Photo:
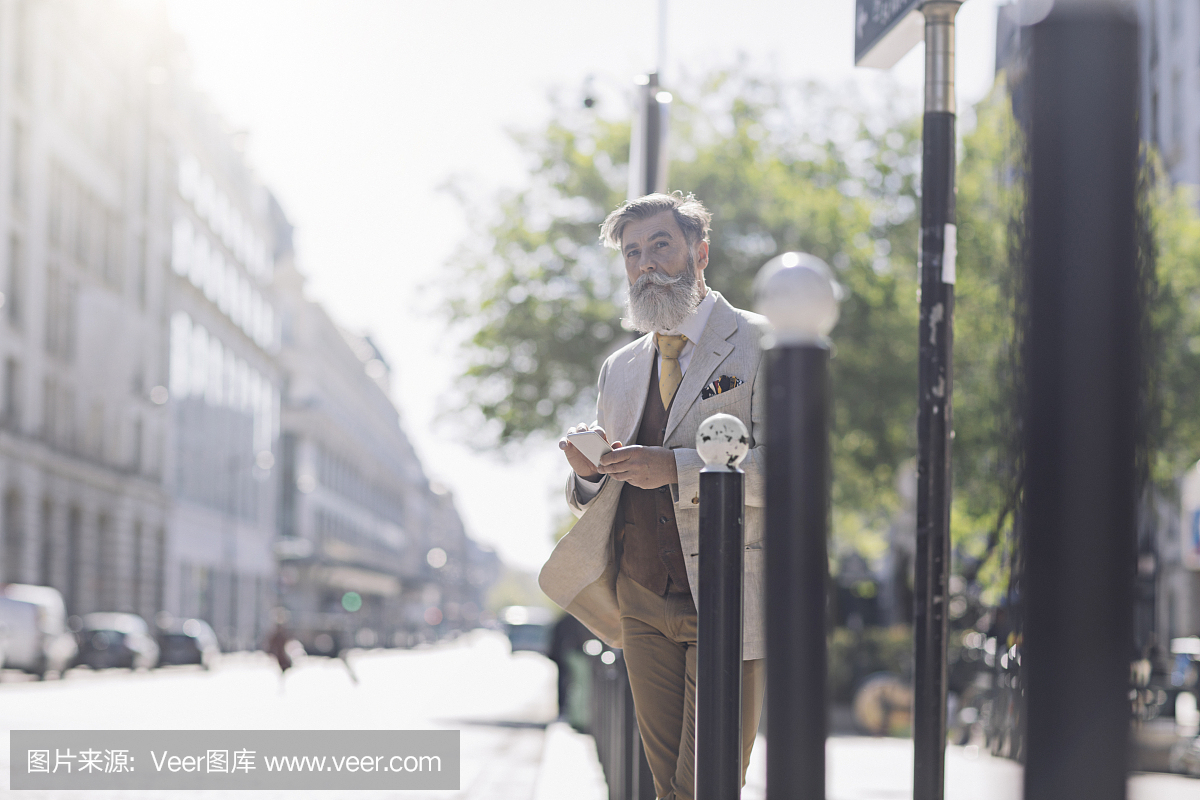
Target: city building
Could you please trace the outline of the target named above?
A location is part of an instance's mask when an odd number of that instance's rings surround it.
[[[188,85],[186,71],[176,70],[171,79],[178,82],[164,98],[156,118],[169,145],[172,182],[167,193],[171,236],[170,268],[165,270],[164,312],[169,322],[169,431],[164,485],[172,497],[166,607],[176,615],[208,619],[224,646],[242,650],[264,640],[270,609],[274,606],[276,478],[274,468],[279,429],[280,375],[277,360],[279,340],[272,286],[277,244],[273,234],[278,206],[247,165],[237,146],[239,139]]]
[[[286,249],[277,265],[276,276],[282,323],[280,362],[285,373],[282,411],[280,533],[280,598],[291,615],[290,626],[310,652],[333,653],[348,646],[405,645],[478,621],[483,592],[493,581],[498,570],[467,537],[449,495],[429,482],[400,424],[398,412],[390,399],[391,367],[369,337],[354,334],[336,325],[320,306],[304,297],[304,281]]]
[[[162,607],[170,501],[163,484],[163,443],[167,428],[165,339],[161,265],[168,242],[154,215],[163,200],[158,147],[151,122],[155,87],[147,80],[156,54],[129,41],[150,41],[146,19],[117,4],[33,2],[0,2],[0,251],[0,500],[0,576],[4,580],[50,585],[62,592],[74,614],[100,609],[128,610],[150,615]]]
[[[431,486],[403,432],[389,394],[390,369],[370,339],[344,331],[305,296],[292,251],[292,230],[279,204],[246,163],[243,141],[191,84],[186,48],[168,28],[163,5],[107,0],[0,0],[0,458],[0,581],[50,585],[61,591],[73,616],[99,610],[136,612],[152,623],[165,615],[209,620],[226,650],[261,647],[281,602],[304,629],[307,645],[329,653],[347,645],[390,645],[438,635],[478,620],[483,593],[499,569],[494,555],[469,541],[449,495]]]
[[[1156,145],[1168,173],[1174,183],[1200,187],[1200,5],[1190,0],[1138,0],[1137,5],[1141,28],[1141,110],[1139,122],[1141,138]]]

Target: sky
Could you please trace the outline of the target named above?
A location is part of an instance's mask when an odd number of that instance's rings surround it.
[[[536,572],[552,547],[552,534],[567,513],[562,489],[567,467],[553,440],[531,442],[509,459],[470,446],[470,432],[438,421],[461,361],[437,310],[437,285],[453,252],[468,235],[472,221],[444,186],[454,179],[482,209],[498,190],[525,186],[529,172],[511,133],[538,130],[552,118],[551,95],[581,99],[589,75],[605,115],[625,114],[634,77],[659,65],[659,0],[614,0],[587,4],[573,0],[442,0],[436,3],[401,0],[166,0],[171,23],[189,44],[194,82],[235,129],[247,132],[247,159],[296,225],[297,262],[309,292],[342,326],[373,335],[393,367],[393,400],[429,477],[451,488],[469,533],[515,567]],[[877,71],[853,68],[854,0],[666,0],[665,48],[660,71],[668,89],[673,76],[701,74],[744,58],[754,67],[787,79],[878,85]],[[960,114],[992,86],[996,0],[967,0],[957,17],[957,74]],[[920,112],[924,47],[919,46],[890,70],[916,116]]]

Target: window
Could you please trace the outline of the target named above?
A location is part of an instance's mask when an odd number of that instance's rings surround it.
[[[164,578],[166,571],[166,533],[165,528],[159,528],[156,533],[154,543],[154,550],[152,563],[156,566],[151,577],[152,590],[150,595],[152,599],[152,608],[157,609],[162,609],[164,605]]]
[[[193,226],[189,220],[181,217],[175,221],[172,234],[172,250],[171,265],[173,270],[177,275],[184,276],[189,275],[194,246]]]
[[[169,364],[169,393],[172,398],[183,399],[189,394],[191,381],[190,366],[192,327],[190,317],[185,312],[176,312],[171,319],[170,359]]]
[[[21,497],[17,490],[11,489],[5,493],[3,500],[2,520],[4,543],[4,582],[23,582],[24,532]]]
[[[1171,148],[1173,156],[1172,161],[1176,161],[1179,155],[1178,150],[1183,144],[1183,129],[1185,100],[1182,90],[1182,77],[1177,69],[1172,73],[1171,86]]]
[[[103,402],[99,400],[94,400],[91,405],[88,416],[87,435],[85,446],[87,455],[97,459],[104,459],[104,420],[105,414]]]
[[[23,314],[22,302],[23,280],[23,249],[21,241],[16,233],[11,233],[9,238],[8,257],[8,272],[5,292],[4,305],[7,310],[7,317],[11,325],[15,327],[20,327]]]
[[[3,422],[8,427],[16,429],[20,426],[21,406],[20,402],[21,392],[21,375],[19,363],[13,357],[5,360],[4,373],[3,398]]]
[[[56,445],[60,434],[57,428],[58,415],[57,404],[57,384],[53,377],[47,376],[43,382],[43,402],[42,427],[44,439],[52,445]]]
[[[69,386],[59,385],[58,390],[58,397],[56,402],[58,414],[58,421],[56,425],[59,432],[59,443],[61,447],[74,451],[77,446],[76,438],[75,397],[74,390]]]
[[[18,91],[27,96],[30,83],[30,66],[29,43],[30,39],[26,14],[27,2],[20,2],[15,4],[13,23],[14,36],[12,40],[14,49],[14,83]]]
[[[142,471],[143,461],[142,455],[143,451],[143,422],[139,417],[133,421],[131,439],[132,437],[131,469],[138,474]]]
[[[145,311],[147,307],[147,293],[146,244],[145,235],[140,235],[133,256],[134,261],[135,289],[139,310]]]
[[[98,215],[98,222],[102,227],[104,234],[101,252],[104,279],[110,287],[119,291],[123,288],[124,272],[124,233],[123,228],[117,215],[101,211]]]
[[[132,571],[133,607],[135,611],[145,613],[145,600],[149,595],[147,591],[146,574],[144,553],[145,545],[143,524],[138,520],[133,527]]]
[[[55,571],[55,558],[57,550],[55,546],[53,531],[53,504],[50,498],[43,498],[41,505],[39,518],[40,528],[40,548],[38,569],[35,573],[39,585],[48,586],[54,585]]]
[[[64,277],[58,267],[51,267],[47,272],[46,295],[45,351],[69,363],[73,359],[74,351],[75,311],[76,307],[75,298],[77,290],[75,282]]]
[[[100,610],[109,611],[124,610],[118,608],[118,555],[116,551],[115,528],[111,517],[107,514],[101,514],[98,519],[97,530],[98,553],[97,558],[99,585],[99,595],[98,599]]]
[[[59,347],[59,320],[58,297],[60,290],[60,273],[58,269],[52,266],[47,270],[46,289],[46,324],[44,345],[47,353],[52,355],[57,354]]]
[[[11,197],[14,208],[20,209],[24,206],[27,192],[25,181],[25,174],[27,155],[27,147],[24,126],[18,121],[14,121],[13,126],[11,180]]]
[[[82,525],[82,513],[78,507],[71,507],[68,512],[67,541],[67,556],[68,560],[67,579],[67,602],[68,610],[72,613],[78,614],[84,611],[82,607],[83,573],[82,569],[84,561],[81,549],[83,544]]]

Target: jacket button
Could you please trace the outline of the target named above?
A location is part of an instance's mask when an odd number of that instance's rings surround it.
[[[698,504],[699,500],[698,496],[692,498],[692,504]]]
[[[664,516],[660,516],[659,521],[659,523],[664,525],[669,523],[669,519],[665,515]]]

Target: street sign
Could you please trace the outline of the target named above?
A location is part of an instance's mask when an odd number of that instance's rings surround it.
[[[855,66],[885,69],[890,68],[924,38],[924,20],[919,8],[925,0],[856,0],[855,27]]]

